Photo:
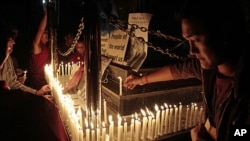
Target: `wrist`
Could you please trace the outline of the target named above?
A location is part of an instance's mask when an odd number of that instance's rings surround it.
[[[147,75],[143,75],[141,79],[142,79],[142,85],[148,84],[149,83],[148,78],[148,76]]]
[[[40,94],[39,90],[36,90],[35,95],[41,96],[40,95]]]

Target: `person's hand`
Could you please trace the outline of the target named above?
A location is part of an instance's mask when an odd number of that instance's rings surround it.
[[[124,82],[124,86],[128,88],[129,89],[133,89],[138,85],[143,85],[146,83],[143,81],[143,77],[133,75],[129,75],[125,80]]]
[[[37,95],[42,95],[46,94],[46,93],[51,91],[51,90],[49,85],[45,85],[43,86],[42,86],[40,90],[37,91]]]
[[[55,100],[53,96],[51,95],[44,95],[43,97],[50,101],[50,102],[55,104]]]
[[[205,126],[203,125],[205,124],[200,124],[191,129],[190,134],[191,132],[191,137],[192,141],[213,141],[213,140],[206,130]]]
[[[23,84],[24,84],[27,78],[26,76],[20,76],[22,77],[18,77],[18,81]]]
[[[24,72],[25,71],[19,68],[16,69],[16,74],[17,76],[21,76]]]

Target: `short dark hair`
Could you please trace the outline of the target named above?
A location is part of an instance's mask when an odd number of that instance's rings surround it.
[[[246,17],[242,3],[237,0],[216,0],[218,1],[212,0],[185,0],[185,1],[178,11],[177,11],[175,16],[180,23],[184,19],[188,19],[193,21],[197,23],[202,26],[207,34],[212,36],[212,38],[216,40],[220,40],[223,42],[227,42],[232,47],[227,47],[228,51],[231,49],[232,53],[236,53],[234,51],[237,46],[237,51],[241,52],[244,47],[245,42],[247,37],[247,26]]]

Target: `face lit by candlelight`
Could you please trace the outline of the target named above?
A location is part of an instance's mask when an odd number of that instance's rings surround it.
[[[4,55],[0,57],[3,59],[0,60],[1,62],[0,68],[2,68],[3,64],[5,63],[7,59],[10,55],[12,53],[15,42],[15,41],[11,36],[7,41],[6,45],[6,49],[5,54],[1,54],[2,55]],[[3,56],[5,55],[5,57]]]
[[[216,50],[213,49],[219,47],[212,46],[210,43],[210,38],[207,33],[201,25],[197,22],[187,19],[183,19],[182,22],[182,34],[185,39],[189,42],[190,50],[190,55],[192,55],[196,57],[199,61],[202,68],[206,69],[210,69],[215,67],[220,64],[220,59],[221,59],[217,54]]]
[[[83,56],[85,51],[84,43],[81,41],[77,41],[79,42],[75,45],[77,46],[75,47],[77,52]]]

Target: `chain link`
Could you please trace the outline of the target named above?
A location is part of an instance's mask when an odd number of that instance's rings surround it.
[[[145,27],[141,27],[136,24],[131,24],[125,21],[122,21],[116,18],[110,17],[110,24],[116,28],[121,30],[122,31],[126,33],[131,37],[135,38],[144,44],[149,45],[147,46],[153,49],[153,50],[169,56],[169,57],[174,58],[181,60],[185,60],[186,58],[187,57],[182,57],[170,52],[178,47],[179,47],[185,43],[186,43],[186,41],[169,35],[162,34],[159,30],[155,31],[150,31]],[[148,32],[148,34],[150,34],[154,35],[158,37],[165,38],[163,39],[170,40],[180,42],[180,43],[170,50],[168,49],[163,50],[161,47],[155,46],[151,43],[150,42],[146,42],[143,38],[139,37],[137,37],[133,31],[138,29],[141,30],[143,32]],[[127,28],[129,24],[130,27],[131,25],[131,29]]]
[[[66,52],[61,52],[59,48],[56,48],[59,54],[63,56],[68,56],[73,50],[74,52],[75,46],[77,43],[82,33],[82,31],[84,28],[84,18],[82,17],[78,28],[77,33],[73,41],[73,42],[70,47]]]
[[[186,58],[187,57],[182,57],[170,52],[177,48],[186,43],[186,41],[172,36],[163,34],[160,30],[154,31],[150,31],[145,27],[141,27],[136,24],[131,24],[125,21],[112,17],[110,17],[110,24],[114,27],[128,34],[130,37],[135,38],[142,43],[147,45],[148,47],[153,49],[153,50],[169,56],[169,57],[174,58],[181,60],[185,60]],[[170,50],[168,49],[163,50],[161,47],[155,46],[151,43],[150,42],[146,42],[143,38],[139,37],[137,37],[133,31],[137,30],[137,29],[141,30],[143,32],[149,32],[147,33],[158,37],[163,38],[167,40],[171,40],[176,42],[180,42],[180,43]],[[70,48],[65,52],[61,52],[60,49],[56,48],[57,49],[59,54],[63,56],[66,56],[70,54],[75,48],[75,46],[79,39],[82,33],[83,28],[84,30],[84,25],[83,16],[79,25],[78,31]],[[132,27],[129,30],[128,26]]]

